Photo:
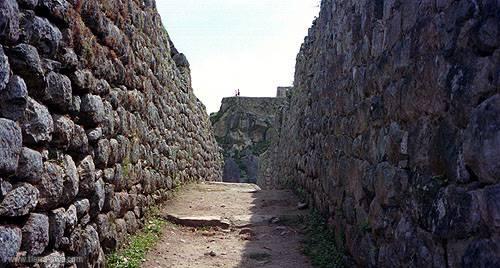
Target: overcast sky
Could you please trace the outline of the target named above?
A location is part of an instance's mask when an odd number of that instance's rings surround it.
[[[209,113],[218,111],[222,97],[232,96],[234,91],[239,88],[242,96],[275,96],[277,86],[290,86],[293,82],[295,59],[301,44],[314,18],[319,13],[319,0],[157,0],[156,3],[164,24],[178,50],[186,55],[191,65],[193,85],[195,93],[207,107]]]

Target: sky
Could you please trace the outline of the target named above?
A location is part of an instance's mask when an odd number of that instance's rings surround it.
[[[276,96],[276,87],[281,86],[291,86],[293,82],[295,60],[308,29],[319,12],[319,0],[157,0],[156,4],[164,25],[177,49],[186,55],[191,66],[192,82],[195,94],[207,107],[208,113],[218,111],[223,97],[233,96],[236,89],[240,89],[241,96],[264,97]]]

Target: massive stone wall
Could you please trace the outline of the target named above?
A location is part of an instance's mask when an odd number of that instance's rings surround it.
[[[59,267],[63,264],[83,267],[103,265],[103,253],[119,246],[127,233],[133,233],[142,226],[145,209],[170,195],[168,190],[180,184],[193,181],[220,179],[222,160],[205,108],[191,90],[189,64],[184,56],[175,49],[162,25],[153,0],[1,0],[0,5],[0,266],[17,261],[30,266],[40,262],[41,267]]]
[[[500,2],[493,0],[415,0],[410,1],[388,0],[355,0],[345,1],[323,0],[320,15],[309,32],[298,56],[294,85],[280,131],[279,154],[275,176],[285,179],[285,183],[299,184],[308,193],[314,206],[326,215],[337,236],[337,242],[344,245],[347,254],[360,266],[401,267],[500,267],[500,106]]]
[[[268,150],[271,144],[277,142],[277,116],[278,112],[285,102],[285,98],[245,97],[229,97],[223,99],[220,110],[211,116],[215,136],[223,151],[224,159],[224,165],[223,180],[229,182],[245,182],[256,183],[265,188],[272,188],[273,182],[271,179],[270,168],[267,164],[271,154]]]

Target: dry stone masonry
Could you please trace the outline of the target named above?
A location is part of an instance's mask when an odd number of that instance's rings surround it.
[[[133,233],[142,225],[144,212],[149,207],[169,196],[169,190],[183,183],[202,180],[220,180],[222,156],[211,130],[210,122],[203,105],[194,95],[191,87],[189,64],[184,55],[176,50],[163,27],[153,0],[0,0],[0,266],[17,261],[19,265],[47,267],[82,267],[103,266],[104,253],[119,247],[127,233]]]
[[[355,0],[345,1],[323,0],[319,17],[313,24],[297,58],[294,88],[290,94],[280,130],[278,157],[274,159],[275,177],[284,179],[283,183],[298,185],[308,193],[314,206],[326,215],[336,234],[338,244],[343,245],[352,263],[364,267],[500,267],[500,2],[496,0],[411,0]]]
[[[229,182],[245,182],[255,183],[264,188],[273,188],[272,180],[270,180],[271,172],[271,168],[268,164],[272,153],[269,149],[271,145],[277,142],[277,129],[279,117],[277,117],[285,102],[285,98],[243,97],[229,97],[223,99],[221,107],[218,112],[211,115],[211,120],[213,125],[215,137],[223,150],[224,160],[224,165],[223,180]]]

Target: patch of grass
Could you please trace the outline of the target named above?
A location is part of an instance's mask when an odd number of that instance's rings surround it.
[[[160,218],[155,210],[153,210],[155,215],[145,222],[146,224],[143,230],[139,233],[128,238],[129,242],[123,249],[108,255],[107,258],[107,267],[114,268],[138,268],[142,264],[149,249],[151,249],[161,237],[163,228],[167,223],[166,221]]]
[[[335,268],[344,267],[343,256],[344,258],[344,252],[342,244],[339,246],[335,244],[335,235],[328,227],[324,218],[318,212],[312,212],[309,216],[305,218],[306,232],[304,243],[304,253],[311,259],[313,266],[321,268]]]

